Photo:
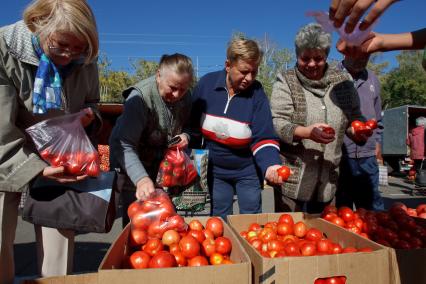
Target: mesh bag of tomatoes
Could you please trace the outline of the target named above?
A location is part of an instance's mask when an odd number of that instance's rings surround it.
[[[168,149],[165,154],[164,159],[161,161],[159,171],[157,177],[157,184],[161,187],[166,188],[180,186],[188,186],[195,182],[196,178],[198,175],[193,162],[185,152],[178,148],[176,149]]]
[[[221,219],[216,217],[212,217],[208,219],[204,226],[199,220],[195,219],[191,220],[189,224],[186,224],[184,218],[178,215],[170,213],[171,203],[166,194],[160,193],[160,194],[143,202],[137,201],[131,204],[128,209],[128,214],[131,219],[131,224],[129,238],[128,242],[130,250],[128,256],[122,265],[126,268],[142,269],[145,268],[158,268],[192,266],[198,266],[224,264],[231,264],[230,256],[232,248],[232,243],[230,239],[223,235],[224,229],[224,225]]]
[[[26,129],[26,131],[32,139],[41,157],[53,167],[63,166],[65,174],[74,176],[85,175],[95,177],[99,176],[100,172],[99,155],[87,135],[81,123],[81,119],[85,112],[80,112],[75,114],[70,114],[55,118],[45,120]]]

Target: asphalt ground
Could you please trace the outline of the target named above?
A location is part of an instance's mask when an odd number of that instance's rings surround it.
[[[110,232],[106,234],[91,233],[77,235],[75,239],[74,273],[77,274],[97,271],[98,267],[111,244],[122,230],[121,216],[118,216]],[[15,266],[16,276],[15,283],[19,283],[24,279],[32,279],[37,277],[36,273],[36,253],[34,227],[33,225],[19,218],[17,228],[14,248],[15,256]],[[385,203],[385,208],[389,208],[392,203],[398,201],[404,202],[408,207],[414,207],[421,203],[426,203],[426,189],[416,188],[414,184],[404,178],[390,177],[388,186],[379,188]],[[262,202],[263,212],[267,213],[274,212],[273,196],[273,192],[272,188],[267,187],[263,190],[262,197]],[[207,216],[210,208],[206,206],[206,210],[194,215],[200,215]],[[238,204],[234,201],[234,213],[238,213]]]

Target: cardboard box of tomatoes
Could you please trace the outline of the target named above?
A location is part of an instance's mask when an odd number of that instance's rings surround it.
[[[299,250],[297,252],[298,256],[289,256],[291,252],[285,251],[282,257],[276,257],[277,252],[266,251],[262,252],[262,248],[255,249],[253,239],[251,243],[243,236],[249,227],[263,225],[269,223],[274,226],[273,222],[278,222],[282,213],[274,213],[239,215],[228,216],[228,222],[233,230],[237,233],[240,240],[247,252],[253,265],[253,283],[284,283],[288,284],[311,283],[328,283],[325,279],[334,278],[338,279],[331,283],[345,283],[349,284],[356,283],[399,283],[399,278],[394,275],[389,260],[389,251],[379,244],[364,238],[319,218],[313,217],[307,214],[297,212],[288,214],[292,216],[294,224],[301,221],[309,228],[314,228],[322,232],[324,236],[338,246],[341,253],[333,254]],[[297,237],[296,241],[302,241],[303,244],[299,243],[300,247],[307,248],[312,241]],[[369,252],[356,251],[361,248],[368,248]],[[266,235],[256,235],[260,238],[267,238]],[[285,226],[278,230],[287,230]],[[350,249],[345,253],[344,247]],[[251,234],[248,230],[249,239]],[[296,232],[296,226],[293,231]]]
[[[248,256],[232,229],[224,222],[224,228],[223,235],[231,240],[232,244],[232,250],[230,258],[234,263],[225,265],[211,265],[196,267],[151,268],[145,269],[128,269],[124,267],[125,261],[122,261],[130,254],[129,234],[131,229],[129,224],[121,233],[113,243],[102,261],[99,268],[98,275],[99,283],[111,283],[130,284],[143,282],[147,284],[152,283],[176,284],[177,283],[215,283],[222,284],[251,283],[251,264]],[[199,217],[195,218],[185,218],[185,222],[189,224],[191,220],[198,219],[205,227],[208,217]]]

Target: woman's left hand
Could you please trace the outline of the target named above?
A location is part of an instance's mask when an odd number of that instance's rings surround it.
[[[179,142],[176,144],[171,145],[169,148],[176,148],[183,149],[187,147],[189,142],[188,138],[186,134],[179,134],[181,135],[176,135],[181,138]]]
[[[90,107],[82,110],[83,113],[84,111],[84,116],[81,117],[81,122],[83,126],[83,127],[87,127],[95,119],[95,115],[92,109]]]
[[[274,185],[281,185],[283,182],[282,178],[278,175],[278,171],[277,170],[283,165],[274,165],[269,167],[268,167],[266,171],[265,178],[268,182]]]

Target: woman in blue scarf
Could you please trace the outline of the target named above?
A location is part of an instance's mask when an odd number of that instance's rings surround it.
[[[60,182],[72,182],[86,177],[70,177],[63,174],[63,167],[51,167],[40,158],[31,142],[25,135],[25,128],[45,119],[86,109],[87,115],[82,123],[88,129],[95,132],[102,123],[95,106],[99,100],[99,86],[96,60],[99,46],[96,23],[91,10],[85,0],[35,0],[24,11],[23,20],[11,25],[0,28],[0,112],[2,116],[0,123],[0,220],[1,225],[0,238],[0,283],[13,283],[14,274],[13,245],[17,223],[18,209],[21,193],[26,191],[29,185],[38,176],[44,176]],[[39,264],[39,273],[44,276],[65,274],[72,271],[74,232],[36,226],[37,247]]]

